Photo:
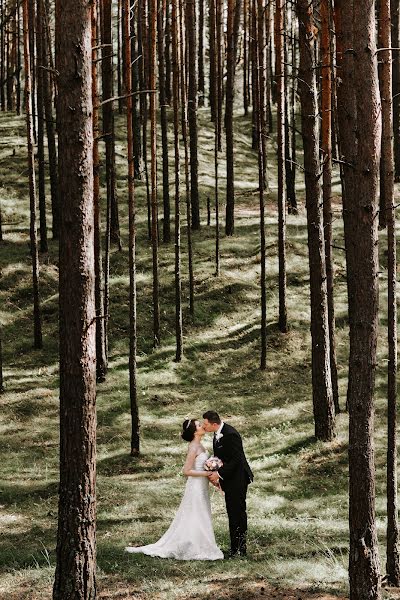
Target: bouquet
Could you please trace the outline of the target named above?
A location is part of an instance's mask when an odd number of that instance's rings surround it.
[[[223,461],[219,458],[215,456],[212,456],[206,460],[204,464],[204,469],[211,472],[216,471],[223,466]]]
[[[215,456],[212,456],[206,460],[204,464],[204,468],[206,471],[213,472],[217,471],[217,470],[223,466],[223,461],[219,458]],[[215,484],[213,484],[222,494],[224,493],[219,483]]]

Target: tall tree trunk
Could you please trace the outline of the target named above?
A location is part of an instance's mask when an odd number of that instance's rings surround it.
[[[186,197],[187,240],[188,256],[189,286],[189,311],[192,316],[194,315],[194,281],[193,254],[191,224],[191,213],[190,190],[189,163],[188,134],[188,105],[186,83],[186,73],[184,57],[184,48],[185,44],[184,31],[184,0],[179,0],[179,35],[180,41],[179,48],[179,52],[181,68],[181,107],[182,137],[184,148],[185,179]]]
[[[171,238],[170,209],[169,182],[168,138],[168,125],[166,100],[165,79],[165,54],[164,31],[164,22],[167,0],[158,0],[158,13],[157,17],[158,23],[158,64],[159,82],[161,123],[162,145],[163,202],[163,239],[164,243],[169,243]]]
[[[59,133],[59,183],[61,196],[64,200],[61,216],[60,239],[60,474],[57,546],[57,562],[53,592],[54,600],[80,599],[93,600],[96,596],[96,379],[94,229],[93,204],[93,140],[91,72],[92,65],[91,36],[91,5],[82,0],[56,0],[56,66],[58,73],[57,129]]]
[[[282,0],[276,0],[275,21],[275,49],[277,57],[277,70],[276,74],[277,84],[277,117],[278,179],[278,245],[279,267],[279,330],[284,333],[287,332],[286,282],[286,205],[285,182],[285,92],[284,69],[284,23],[283,4]]]
[[[137,455],[140,450],[140,427],[137,390],[137,363],[136,359],[137,349],[137,324],[136,301],[136,227],[135,214],[136,210],[134,182],[134,153],[132,112],[133,108],[131,92],[132,88],[132,71],[130,67],[132,60],[130,38],[131,33],[130,18],[132,14],[130,10],[130,0],[124,0],[124,24],[123,29],[126,71],[125,76],[126,87],[127,127],[128,162],[128,201],[129,223],[129,279],[130,283],[129,300],[129,317],[130,323],[129,346],[129,375],[131,422],[131,456]]]
[[[198,19],[199,25],[198,29],[199,33],[198,38],[198,83],[199,103],[200,107],[204,105],[205,87],[204,55],[204,4],[205,0],[198,0]]]
[[[244,114],[247,115],[248,113],[249,101],[249,92],[248,69],[249,64],[248,47],[248,34],[249,26],[248,28],[249,12],[249,0],[244,0],[243,5],[243,100]]]
[[[171,29],[170,6],[170,2],[168,1],[166,2],[165,23],[165,85],[166,101],[168,105],[170,105],[172,96],[171,83],[172,68],[171,65]]]
[[[37,349],[42,348],[42,332],[39,288],[39,265],[36,220],[36,191],[34,161],[34,150],[32,108],[31,102],[33,97],[31,83],[29,35],[30,25],[33,26],[29,19],[28,0],[24,0],[23,5],[24,48],[25,90],[25,105],[27,136],[28,163],[29,179],[30,213],[30,247],[32,262],[33,290],[34,346]]]
[[[209,97],[211,117],[211,121],[214,123],[216,119],[216,73],[217,69],[216,54],[216,0],[210,0],[209,5]]]
[[[241,0],[228,0],[227,44],[227,69],[226,92],[225,124],[226,140],[227,189],[226,194],[226,220],[225,229],[226,235],[230,236],[234,234],[234,209],[235,205],[234,194],[234,151],[233,128],[233,114],[235,75],[238,36],[241,8]]]
[[[394,51],[392,58],[392,86],[393,110],[394,151],[395,177],[396,182],[400,181],[400,62],[399,51]],[[396,48],[400,47],[400,6],[398,0],[391,0],[390,4],[391,18],[391,40],[392,46]]]
[[[99,104],[97,71],[99,38],[98,33],[98,5],[97,0],[93,0],[92,5],[92,46],[93,50],[92,71],[93,135],[93,194],[94,216],[94,254],[95,276],[95,300],[96,322],[96,377],[98,382],[104,382],[107,370],[107,362],[105,332],[104,299],[103,288],[103,272],[102,259],[101,236],[100,195],[100,172],[99,149]]]
[[[212,41],[214,49],[214,58],[212,63],[210,62],[210,70],[213,74],[212,79],[210,76],[210,82],[214,87],[212,94],[214,105],[214,162],[215,184],[215,218],[216,222],[215,241],[215,275],[219,277],[220,271],[220,234],[219,211],[219,158],[218,154],[219,150],[219,126],[220,109],[219,102],[220,100],[218,74],[218,64],[221,59],[216,54],[217,49],[220,53],[220,47],[217,43],[217,29],[216,25],[217,21],[217,14],[221,0],[212,0],[210,4],[210,10],[212,10],[212,16],[210,13],[210,21],[213,20],[213,25],[210,29],[210,36],[213,36]],[[211,47],[211,38],[210,45]]]
[[[330,362],[332,382],[333,399],[336,413],[340,413],[339,400],[336,349],[335,319],[334,306],[334,271],[332,245],[332,220],[333,216],[332,209],[332,78],[330,18],[331,6],[331,0],[321,0],[320,8],[321,14],[321,61],[322,87],[321,100],[322,144],[321,148],[323,160],[323,207],[325,250],[327,285],[330,352]]]
[[[178,31],[178,13],[177,0],[172,0],[172,52],[173,86],[173,104],[174,126],[175,173],[175,320],[176,342],[176,361],[181,362],[183,351],[182,310],[181,269],[181,235],[180,212],[180,157],[179,124],[179,56],[178,48],[179,46]]]
[[[106,170],[107,192],[108,201],[111,203],[111,242],[115,244],[121,249],[121,241],[119,227],[118,204],[116,185],[115,144],[115,131],[113,102],[107,102],[103,107],[103,136],[105,141],[106,151]],[[113,60],[112,13],[112,0],[101,0],[102,59],[101,63],[102,67],[103,102],[113,97]]]
[[[188,117],[190,144],[190,174],[191,196],[191,210],[192,228],[197,231],[200,227],[200,214],[199,201],[198,178],[198,144],[197,115],[198,97],[197,99],[198,80],[197,57],[196,12],[194,0],[186,0],[186,27],[188,43]]]
[[[4,387],[3,368],[3,331],[1,323],[0,324],[0,393],[4,392]]]
[[[301,104],[305,178],[310,280],[312,357],[312,376],[315,435],[317,439],[328,441],[335,437],[335,421],[330,368],[328,312],[323,225],[323,218],[321,204],[322,197],[319,173],[320,169],[319,150],[318,109],[316,85],[314,49],[315,43],[315,30],[313,9],[308,0],[297,0],[299,21],[300,57],[299,78],[299,87]]]
[[[21,60],[21,30],[20,3],[21,2],[17,1],[16,6],[16,51],[17,55],[16,74],[16,110],[18,116],[21,112],[21,73],[22,69]]]
[[[258,36],[261,31],[257,28],[257,24],[261,16],[259,11],[261,7],[253,0],[252,21],[253,38],[252,43],[252,55],[253,61],[257,66],[253,80],[253,97],[255,113],[257,120],[256,125],[256,129],[258,136],[258,165],[259,187],[260,221],[260,244],[261,266],[260,288],[261,290],[261,349],[260,366],[261,370],[265,370],[267,365],[267,339],[266,316],[266,254],[265,231],[265,217],[264,180],[264,168],[262,135],[263,133],[262,125],[261,106],[263,92],[260,88],[262,83],[263,78],[261,75],[259,66],[260,62],[260,54],[261,45]]]
[[[36,71],[35,67],[36,59],[35,29],[33,25],[29,31],[29,47],[30,57],[31,79],[31,89],[32,91],[31,102],[32,119],[33,135],[35,142],[37,138],[36,119],[37,115],[36,108],[35,92],[36,88]],[[29,22],[33,24],[35,23],[36,16],[35,15],[35,0],[28,0],[28,10]]]
[[[51,196],[52,216],[52,235],[53,239],[59,239],[60,207],[60,200],[58,192],[57,153],[53,117],[52,99],[51,82],[48,70],[50,63],[49,56],[51,53],[51,40],[49,36],[49,28],[47,27],[48,17],[48,12],[43,0],[39,0],[42,4],[44,19],[43,25],[44,31],[43,72],[43,96],[48,147]]]
[[[36,61],[37,83],[37,104],[38,126],[38,186],[39,202],[40,224],[40,249],[42,253],[48,252],[47,230],[46,207],[45,180],[44,132],[44,96],[43,92],[44,82],[44,75],[43,62],[44,48],[43,5],[42,0],[36,0],[36,27],[37,33],[36,38],[37,48]]]
[[[349,566],[350,600],[375,599],[380,598],[380,581],[375,514],[374,444],[374,403],[373,398],[375,379],[377,330],[378,292],[378,206],[377,200],[381,130],[375,35],[375,0],[367,0],[361,5],[354,1],[353,8],[353,37],[352,50],[354,54],[353,71],[343,71],[343,76],[352,78],[344,84],[354,89],[355,99],[357,144],[354,152],[352,196],[346,187],[346,207],[344,211],[345,241],[347,251],[350,331],[349,387],[348,395],[349,413],[349,518],[350,540]],[[344,18],[342,8],[342,24]]]
[[[150,0],[149,9],[150,41],[149,84],[150,82],[150,90],[155,90],[150,95],[151,140],[151,199],[152,233],[153,282],[153,324],[154,346],[160,345],[160,316],[159,293],[158,256],[158,213],[157,190],[157,130],[156,107],[156,51],[157,29],[157,7],[156,0]]]
[[[397,396],[397,305],[396,292],[397,286],[396,267],[396,223],[394,201],[394,174],[392,96],[392,52],[385,50],[380,53],[381,68],[380,87],[382,110],[381,179],[381,190],[385,203],[387,231],[388,257],[388,431],[387,466],[387,550],[386,571],[389,584],[400,587],[400,579],[399,531],[397,496],[397,432],[396,428]],[[379,41],[382,48],[392,48],[391,35],[390,0],[380,0]]]
[[[134,163],[134,174],[136,179],[142,179],[141,168],[142,147],[141,144],[141,133],[140,110],[138,112],[138,102],[140,106],[139,96],[143,95],[138,93],[140,84],[139,53],[139,36],[135,34],[139,31],[139,26],[140,20],[138,14],[139,4],[131,0],[131,40],[132,72],[132,91],[134,94],[132,98],[133,103],[132,108],[133,141]],[[124,73],[126,70],[126,64],[123,65]],[[124,89],[126,89],[126,82],[124,82]],[[123,48],[125,43],[123,40]],[[121,10],[123,14],[124,9]],[[135,23],[135,16],[137,22]],[[125,56],[125,48],[124,53]]]
[[[2,111],[6,111],[5,85],[5,77],[6,73],[5,66],[5,30],[6,4],[6,0],[0,0],[0,106]]]

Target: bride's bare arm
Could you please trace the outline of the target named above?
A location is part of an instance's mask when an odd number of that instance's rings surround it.
[[[197,449],[194,447],[189,447],[185,463],[183,469],[183,474],[187,477],[191,476],[198,477],[207,477],[207,471],[197,471],[193,469],[197,453]]]

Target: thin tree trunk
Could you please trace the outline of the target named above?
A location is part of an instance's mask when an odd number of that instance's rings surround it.
[[[234,234],[234,209],[235,205],[234,194],[234,163],[233,114],[235,75],[238,34],[239,28],[241,5],[241,0],[228,0],[227,46],[227,70],[226,93],[225,123],[226,141],[227,188],[226,195],[226,220],[225,229],[226,235],[230,236]]]
[[[168,1],[166,2],[165,23],[165,85],[166,101],[168,105],[170,105],[172,96],[171,85],[171,76],[172,72],[171,61],[171,35],[170,2]]]
[[[48,20],[48,12],[43,0],[39,0],[42,4],[43,16],[45,17],[43,21],[44,38],[43,63],[43,96],[48,147],[51,196],[52,216],[52,235],[53,239],[59,239],[60,207],[60,200],[58,192],[57,153],[53,117],[52,101],[51,82],[49,73],[47,69],[52,61],[49,61],[49,55],[51,52],[51,41],[48,28],[46,24]]]
[[[205,0],[198,0],[198,10],[199,22],[198,51],[198,84],[199,102],[199,106],[204,106],[205,88],[205,82],[204,59],[204,4]]]
[[[44,98],[43,89],[44,85],[43,81],[44,77],[43,61],[44,49],[43,5],[42,0],[36,0],[36,25],[37,33],[36,37],[37,49],[36,60],[37,82],[37,104],[38,126],[38,188],[39,202],[40,224],[40,251],[44,253],[48,252],[47,230],[46,207],[45,180],[44,132]]]
[[[0,0],[0,61],[0,102],[1,110],[4,111],[6,110],[5,83],[5,77],[6,73],[5,66],[5,46],[6,42],[5,37],[5,30],[6,4],[6,0]]]
[[[198,178],[198,132],[197,128],[198,84],[197,51],[196,17],[195,0],[186,0],[186,26],[188,46],[188,117],[190,144],[190,174],[191,196],[191,210],[192,228],[197,231],[200,227],[200,214],[199,201]]]
[[[113,102],[107,102],[103,107],[103,136],[105,141],[106,151],[106,169],[107,195],[111,204],[111,242],[117,245],[121,251],[121,240],[119,228],[118,201],[117,197],[116,184],[115,147],[115,134],[114,111]],[[102,68],[103,102],[113,97],[113,61],[112,57],[113,53],[112,22],[112,0],[101,0],[102,60],[101,62]]]
[[[96,344],[93,191],[93,140],[91,70],[92,66],[91,35],[91,6],[84,0],[56,0],[56,66],[58,73],[57,129],[59,133],[59,181],[61,198],[65,199],[61,215],[60,244],[60,472],[56,570],[53,591],[53,600],[94,600],[96,595]]]
[[[16,50],[17,54],[16,75],[16,110],[18,116],[21,112],[21,74],[22,68],[21,61],[21,27],[20,6],[20,2],[21,1],[17,0],[16,7]]]
[[[388,584],[400,587],[399,525],[398,520],[397,483],[397,382],[397,306],[396,291],[397,287],[396,266],[396,223],[394,203],[394,171],[392,97],[392,74],[391,64],[392,54],[388,49],[380,53],[381,68],[380,87],[382,110],[381,179],[381,208],[382,206],[382,195],[385,202],[388,252],[388,437],[387,460],[387,552],[386,569]],[[392,48],[391,35],[390,0],[380,0],[379,41],[382,48]]]
[[[263,93],[260,89],[262,78],[260,71],[260,42],[258,38],[259,32],[257,25],[260,18],[260,5],[253,1],[252,22],[253,37],[252,44],[252,54],[253,62],[257,65],[256,76],[253,80],[253,96],[255,113],[257,118],[256,126],[256,130],[258,134],[258,165],[259,187],[260,223],[260,244],[261,266],[260,286],[261,294],[261,328],[260,335],[261,349],[260,366],[261,370],[265,370],[267,366],[267,339],[266,316],[266,254],[265,231],[265,206],[263,178],[263,170],[264,166],[263,155],[262,130],[262,120],[260,106]]]
[[[172,0],[172,54],[173,76],[173,103],[174,125],[175,174],[175,319],[176,341],[176,361],[181,362],[183,351],[182,310],[181,269],[181,235],[180,212],[180,157],[179,124],[179,56],[178,50],[179,46],[178,31],[178,13],[177,0]]]
[[[215,182],[215,217],[216,221],[215,242],[215,275],[219,277],[220,271],[220,234],[219,211],[219,158],[218,154],[219,150],[219,120],[220,112],[219,100],[220,102],[218,75],[218,63],[221,58],[216,56],[215,51],[220,48],[216,41],[217,30],[216,26],[217,18],[218,6],[222,0],[212,0],[211,4],[213,25],[210,29],[210,35],[213,34],[214,59],[209,68],[213,71],[213,76],[210,80],[214,86],[213,92],[214,106],[214,160]]]
[[[396,182],[400,181],[400,62],[399,51],[394,51],[392,58],[392,86],[393,110],[394,151],[395,177]],[[398,48],[400,47],[400,6],[398,0],[391,0],[390,4],[391,16],[391,42],[393,47]]]
[[[349,411],[349,518],[350,540],[349,564],[350,600],[380,599],[380,572],[375,515],[374,404],[373,397],[375,381],[378,299],[378,206],[377,202],[380,140],[380,112],[375,35],[375,0],[367,0],[361,5],[354,1],[352,18],[353,32],[352,50],[354,54],[353,71],[343,71],[343,77],[351,76],[351,81],[346,81],[345,86],[354,90],[356,111],[355,134],[357,138],[353,165],[352,196],[346,186],[346,207],[344,211],[345,231],[345,242],[347,251],[350,330],[349,387],[348,397]],[[342,10],[342,25],[344,21],[344,4]]]
[[[130,283],[129,304],[130,333],[129,338],[130,343],[129,350],[129,376],[131,419],[131,456],[137,455],[140,450],[140,424],[138,406],[137,383],[137,363],[136,359],[137,349],[137,324],[136,301],[136,226],[135,215],[136,209],[134,179],[134,155],[132,109],[133,109],[131,92],[132,88],[132,72],[130,66],[132,61],[131,52],[131,45],[129,41],[131,32],[130,21],[130,0],[124,0],[124,18],[125,60],[126,70],[125,77],[127,98],[126,102],[127,110],[127,133],[128,155],[128,200],[129,222],[129,279]]]
[[[93,50],[92,71],[93,133],[93,194],[94,216],[94,253],[95,275],[95,300],[96,322],[96,377],[98,382],[104,382],[107,370],[107,363],[105,333],[104,298],[103,289],[103,273],[101,243],[100,189],[99,138],[99,99],[98,94],[97,57],[98,53],[97,48],[99,44],[98,27],[98,8],[97,1],[93,0],[92,5],[92,46]]]
[[[314,33],[314,14],[308,0],[297,0],[299,21],[300,57],[299,80],[299,87],[301,103],[305,177],[310,279],[312,358],[312,376],[315,435],[317,439],[329,441],[335,437],[335,419],[331,380],[329,348],[329,333],[326,276],[322,209],[321,205],[322,195],[319,175],[320,169],[319,148],[318,113],[314,55],[315,38]]]
[[[320,6],[322,27],[321,38],[322,87],[321,100],[322,144],[321,148],[323,160],[323,207],[325,250],[327,285],[330,352],[330,361],[333,397],[336,413],[340,413],[339,400],[336,349],[335,317],[334,308],[334,271],[332,245],[332,139],[332,77],[330,20],[331,0],[321,0]]]
[[[36,71],[35,66],[36,58],[35,30],[34,26],[31,26],[29,32],[29,44],[31,76],[31,92],[32,94],[31,99],[31,103],[33,135],[35,142],[37,138],[36,119],[37,115],[36,108],[35,92],[36,88]],[[28,0],[28,6],[29,22],[34,25],[35,22],[35,0]]]
[[[248,113],[249,102],[248,79],[248,62],[249,64],[248,55],[248,28],[249,6],[248,8],[249,0],[244,0],[243,7],[243,100],[244,114],[247,115]]]
[[[159,293],[158,256],[158,214],[157,191],[157,134],[156,103],[156,51],[157,29],[157,7],[156,0],[150,0],[149,11],[150,39],[150,55],[149,72],[150,96],[151,141],[151,199],[152,233],[153,282],[153,324],[154,346],[160,345],[160,316]]]
[[[31,23],[29,20],[28,5],[28,0],[23,0],[24,47],[25,90],[25,106],[27,133],[28,165],[29,177],[30,213],[30,248],[32,261],[33,291],[34,347],[38,349],[42,348],[42,336],[41,317],[39,287],[39,265],[36,220],[36,191],[34,161],[34,149],[33,130],[31,106],[32,95],[30,63],[29,31]]]
[[[170,209],[169,182],[168,138],[168,125],[165,83],[165,55],[164,32],[164,18],[166,11],[167,0],[158,0],[158,63],[160,102],[162,145],[162,163],[163,185],[163,239],[164,243],[169,243],[171,238]]]
[[[277,86],[277,122],[278,172],[278,245],[279,267],[279,330],[284,333],[287,332],[286,282],[286,205],[285,182],[285,94],[284,67],[284,27],[283,0],[276,0],[275,21],[275,49],[277,57],[277,70],[276,74]]]
[[[189,163],[188,134],[187,100],[186,79],[186,73],[184,57],[184,49],[185,41],[183,33],[184,29],[183,21],[184,19],[184,11],[183,4],[184,0],[179,0],[179,39],[180,37],[179,51],[181,67],[181,107],[182,137],[184,148],[185,179],[186,197],[187,238],[188,258],[189,284],[189,311],[192,316],[194,315],[194,280],[193,257],[192,237],[191,226],[191,213],[190,190]]]

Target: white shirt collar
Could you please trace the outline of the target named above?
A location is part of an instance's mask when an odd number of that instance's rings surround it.
[[[216,436],[219,436],[221,433],[221,431],[224,425],[224,423],[222,420],[219,428],[216,432]]]

